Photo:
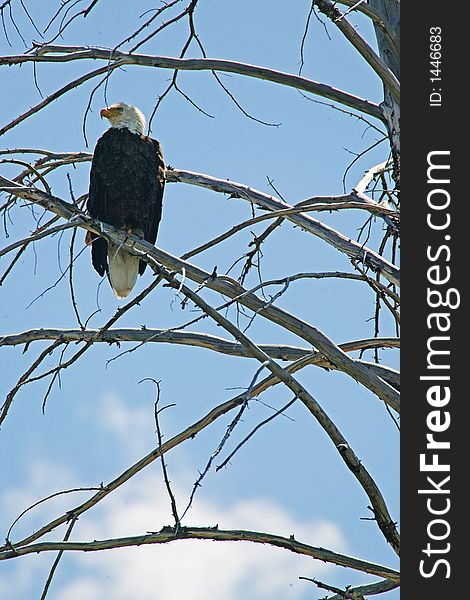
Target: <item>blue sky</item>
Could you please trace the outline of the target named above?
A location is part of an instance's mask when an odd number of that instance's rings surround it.
[[[19,392],[0,433],[2,463],[0,524],[3,536],[17,514],[42,497],[67,488],[105,484],[157,445],[153,417],[154,387],[142,378],[161,379],[163,403],[176,405],[162,413],[161,424],[166,440],[250,383],[259,364],[195,348],[152,343],[108,363],[124,349],[96,344],[76,365],[66,370],[48,398],[44,416],[40,409],[48,383],[40,381]],[[295,90],[235,75],[221,77],[250,115],[283,125],[269,128],[245,117],[207,72],[179,73],[182,90],[214,118],[205,116],[174,91],[162,104],[153,123],[152,135],[161,141],[167,165],[233,180],[272,194],[268,178],[286,201],[293,204],[311,196],[343,193],[343,175],[353,158],[381,136],[362,121],[304,98]],[[330,440],[300,403],[260,430],[223,471],[209,473],[184,524],[270,531],[396,568],[398,561],[369,517],[367,497],[339,458]],[[130,549],[83,556],[76,554],[64,555],[48,596],[53,599],[110,598],[206,598],[211,585],[222,599],[312,598],[312,587],[298,576],[317,577],[336,586],[365,583],[373,578],[271,549],[247,544],[177,543],[158,548]],[[195,22],[208,56],[253,63],[292,73],[299,71],[300,44],[310,3],[294,3],[203,0],[195,12]],[[28,147],[90,152],[107,124],[99,119],[99,108],[121,100],[138,106],[148,116],[167,84],[171,71],[131,67],[113,73],[106,90],[96,92],[86,123],[88,147],[82,134],[83,117],[93,84],[85,84],[2,136],[0,148]],[[310,367],[297,375],[333,419],[380,486],[393,516],[398,520],[398,431],[379,400],[344,375]],[[30,247],[1,287],[0,332],[5,334],[41,327],[77,328],[66,278],[31,305],[31,301],[56,282],[68,262],[69,232]],[[374,297],[363,283],[339,280],[294,282],[276,304],[314,324],[337,343],[373,336]],[[189,185],[167,184],[157,246],[178,256],[251,216],[250,204]],[[82,540],[155,531],[172,521],[159,463],[155,463],[105,502],[80,518],[72,538]],[[304,75],[378,103],[381,99],[381,82],[331,25],[325,26],[313,17],[305,46]],[[350,262],[333,248],[286,222],[263,245],[262,275],[267,279],[307,271],[350,270]],[[87,19],[77,19],[56,44],[112,46],[125,37],[151,3],[101,0]],[[198,474],[222,438],[231,414],[166,456],[180,508],[184,508]],[[90,327],[101,327],[119,306],[106,281],[100,286],[86,248],[75,261],[74,278],[78,307],[84,319],[100,308],[89,322]],[[54,556],[41,555],[9,562],[0,566],[0,597],[17,600],[39,597]],[[197,315],[190,305],[183,311],[173,291],[161,286],[119,322],[119,326],[165,328],[180,325]],[[1,125],[41,100],[30,64],[19,69],[2,67]],[[247,249],[252,237],[247,230],[191,260],[199,267],[224,273]],[[0,389],[3,398],[46,344],[35,342],[23,355],[23,347],[2,348]],[[272,413],[264,403],[277,408],[289,400],[290,392],[277,386],[252,403],[226,449],[228,453],[255,425]],[[16,540],[87,497],[86,491],[45,503],[23,517],[10,536]],[[36,82],[45,96],[86,71],[90,64],[38,65]],[[70,201],[68,172],[76,198],[87,191],[89,163],[59,170],[50,179],[53,193]],[[188,33],[185,21],[142,48],[142,53],[177,56]],[[255,342],[306,345],[303,341],[258,317],[247,332]],[[365,219],[357,210],[317,215],[322,221],[354,239]],[[35,226],[29,209],[17,207],[12,213],[1,247],[28,234]],[[346,189],[353,187],[368,168],[388,158],[388,145],[383,143],[357,161],[346,177]],[[25,48],[7,20],[10,44],[0,35],[1,54],[21,53]],[[39,38],[19,6],[14,5],[16,21],[27,38]],[[27,5],[41,29],[56,5],[50,1],[51,10]],[[352,17],[361,34],[374,45],[372,29],[366,19]],[[188,329],[229,337],[206,320]],[[397,367],[397,351],[382,351],[385,364]],[[369,243],[374,248],[382,233],[380,221],[374,225]],[[380,335],[396,335],[391,323],[385,317]],[[152,280],[148,269],[136,287],[138,293]],[[1,173],[14,177],[16,168],[0,165]],[[47,539],[60,540],[66,531],[59,530]],[[82,250],[83,233],[79,232],[75,249]],[[55,366],[58,356],[48,358],[44,367]],[[221,299],[211,292],[205,298],[217,304]],[[1,258],[2,274],[11,256]],[[246,285],[257,284],[254,272]],[[252,229],[261,234],[266,223]],[[198,56],[196,45],[187,56]],[[313,598],[325,595],[314,589]]]

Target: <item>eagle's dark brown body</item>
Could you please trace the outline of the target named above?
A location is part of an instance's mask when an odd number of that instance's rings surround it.
[[[142,134],[136,134],[125,128],[109,128],[96,143],[91,169],[88,208],[89,214],[94,218],[142,236],[146,241],[155,244],[158,228],[161,217],[164,186],[164,162],[159,142]],[[92,251],[92,260],[94,268],[102,276],[109,271],[108,250],[108,242],[102,238],[93,236]],[[147,263],[140,261],[139,274],[144,272]]]

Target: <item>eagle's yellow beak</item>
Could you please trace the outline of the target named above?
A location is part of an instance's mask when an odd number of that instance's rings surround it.
[[[111,109],[107,108],[102,108],[100,112],[100,116],[101,118],[105,117],[108,118],[110,117],[112,113]]]

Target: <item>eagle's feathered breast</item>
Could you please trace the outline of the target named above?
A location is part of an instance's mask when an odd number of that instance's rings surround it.
[[[161,215],[164,184],[164,162],[159,142],[142,134],[133,133],[127,128],[111,128],[106,131],[97,142],[91,167],[88,209],[91,216],[116,227],[131,230],[152,244],[155,243]],[[94,238],[92,249],[92,260],[95,268],[101,276],[108,271],[108,243],[102,238]],[[146,264],[140,260],[139,271],[140,275],[144,272]]]

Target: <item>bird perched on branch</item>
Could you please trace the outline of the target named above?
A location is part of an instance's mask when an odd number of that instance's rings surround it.
[[[90,174],[89,200],[87,204],[88,212],[92,217],[127,231],[128,234],[140,237],[152,244],[156,241],[158,228],[161,217],[165,177],[165,169],[161,148],[158,141],[144,135],[145,118],[139,108],[120,102],[100,110],[100,116],[108,119],[111,126],[98,140],[94,152]],[[135,284],[138,272],[142,276],[147,264],[118,246],[93,233],[87,232],[86,243],[92,245],[92,262],[95,269],[102,277],[106,272],[117,299],[127,298]]]

